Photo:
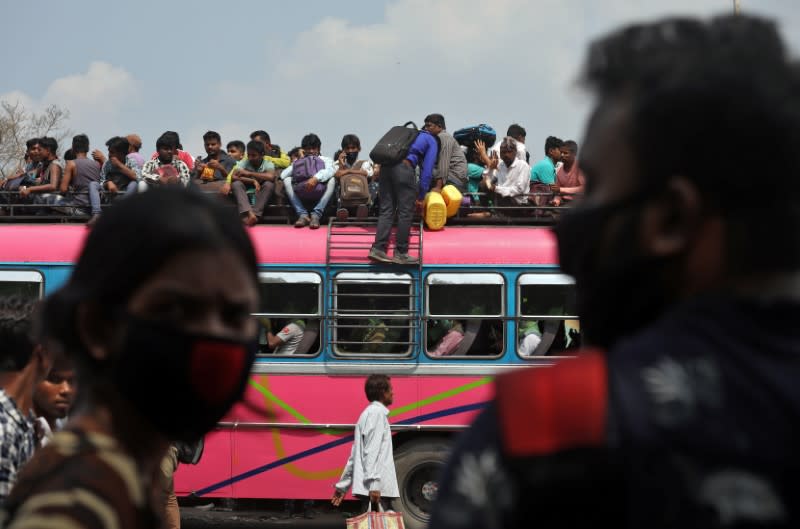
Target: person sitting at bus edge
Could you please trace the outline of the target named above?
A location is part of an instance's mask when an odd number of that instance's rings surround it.
[[[225,196],[231,191],[227,186],[229,174],[237,162],[223,150],[221,137],[218,132],[209,130],[203,136],[204,148],[208,156],[204,159],[198,158],[192,171],[192,184],[207,192],[219,192]]]
[[[32,185],[21,185],[19,188],[19,195],[21,199],[27,199],[31,194],[35,194],[34,202],[42,204],[56,204],[63,198],[58,192],[64,166],[57,156],[58,144],[57,139],[50,137],[44,137],[39,140],[39,156],[41,161],[38,174]]]
[[[191,178],[189,166],[179,158],[177,143],[174,135],[165,132],[156,141],[157,157],[146,162],[142,170],[142,181],[149,186],[178,185],[188,186]]]
[[[583,193],[585,184],[585,177],[577,162],[578,146],[576,142],[572,140],[567,140],[563,144],[560,150],[563,164],[556,170],[556,187],[552,189],[556,194],[552,202],[554,206],[559,206],[565,201],[571,201],[574,197],[574,195]]]
[[[591,43],[582,77],[596,101],[587,126],[581,159],[588,183],[584,200],[562,215],[555,229],[561,270],[574,278],[582,335],[591,348],[549,367],[518,370],[495,377],[495,395],[461,437],[442,476],[429,527],[439,529],[482,527],[637,527],[792,528],[800,525],[796,469],[800,467],[797,437],[800,408],[800,236],[800,155],[800,70],[773,21],[749,15],[728,15],[705,20],[677,17],[623,27]],[[780,193],[760,194],[756,209],[746,198],[753,183],[752,167],[763,167],[765,154],[759,147],[768,138],[770,164],[780,168]],[[697,141],[702,137],[703,149],[715,155],[713,164],[697,164]]]
[[[230,157],[234,159],[237,163],[243,160],[246,154],[246,147],[244,143],[240,140],[233,140],[228,142],[226,146],[226,151]]]
[[[319,185],[324,185],[325,191],[320,195],[312,209],[310,216],[302,200],[293,186],[292,175],[297,164],[294,163],[283,170],[280,177],[284,184],[284,190],[289,201],[298,217],[294,227],[301,228],[307,226],[311,229],[318,229],[326,207],[334,193],[336,186],[334,163],[332,159],[321,155],[321,140],[316,134],[312,133],[303,137],[301,141],[301,148],[303,152],[303,157],[310,156],[318,157],[322,162],[324,166],[302,184],[302,189],[313,190]]]
[[[275,167],[273,163],[265,158],[265,148],[263,143],[252,139],[246,146],[247,158],[238,162],[227,177],[227,184],[220,192],[225,195],[232,191],[238,206],[239,213],[244,223],[249,226],[255,225],[262,215],[275,187]],[[247,189],[255,189],[255,205],[251,207]]]
[[[359,160],[358,155],[361,150],[360,139],[354,134],[347,134],[342,138],[341,145],[341,151],[334,157],[336,161],[334,164],[335,172],[334,177],[339,181],[344,176],[348,174],[358,174],[367,179],[369,187],[370,195],[369,201],[358,205],[356,208],[356,217],[362,219],[367,217],[370,205],[375,201],[376,196],[372,193],[377,191],[372,184],[374,180],[373,162],[369,159],[365,160]],[[339,206],[336,213],[337,219],[341,221],[346,220],[349,215],[348,207],[342,205],[341,198],[342,189],[340,184],[339,189]]]
[[[43,518],[52,526],[84,528],[160,529],[165,505],[156,494],[161,460],[172,441],[194,441],[213,428],[243,394],[257,350],[256,324],[251,315],[258,307],[257,267],[254,249],[235,211],[218,199],[191,189],[167,186],[131,196],[105,211],[90,233],[67,283],[44,300],[41,321],[47,335],[75,360],[81,391],[67,429],[57,433],[28,463],[4,505],[3,521],[8,528],[39,526]],[[225,270],[225,282],[218,281],[218,270]]]
[[[439,322],[441,327],[447,332],[439,341],[435,348],[431,351],[429,351],[429,355],[435,357],[452,355],[460,344],[464,337],[464,330],[460,321],[443,319]]]
[[[527,163],[517,157],[516,141],[507,136],[501,143],[499,156],[493,152],[484,173],[487,190],[494,193],[493,202],[497,207],[516,207],[527,204],[530,185],[530,169]]]

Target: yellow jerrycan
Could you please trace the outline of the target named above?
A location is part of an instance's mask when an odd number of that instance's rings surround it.
[[[428,228],[432,230],[441,230],[445,225],[447,217],[447,207],[441,194],[432,190],[426,194],[423,205],[423,214],[425,223]]]
[[[446,205],[448,218],[452,217],[457,214],[462,202],[462,194],[453,184],[449,184],[443,187],[441,194]]]

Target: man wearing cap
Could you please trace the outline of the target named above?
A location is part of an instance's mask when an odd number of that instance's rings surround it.
[[[142,145],[142,141],[139,135],[135,134],[129,134],[127,138],[129,145],[129,152],[127,157],[135,162],[141,172],[141,170],[145,161],[143,157],[139,152]]]
[[[434,171],[434,188],[440,190],[444,185],[453,184],[463,193],[467,192],[467,165],[466,156],[453,136],[446,132],[446,128],[444,116],[440,114],[430,114],[425,119],[425,129],[437,138],[439,146],[437,165]]]

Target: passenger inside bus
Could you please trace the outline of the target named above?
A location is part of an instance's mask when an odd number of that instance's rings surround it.
[[[260,310],[261,315],[257,318],[260,325],[259,345],[261,354],[284,355],[298,355],[315,354],[320,350],[319,329],[319,284],[314,282],[301,282],[299,278],[289,273],[261,274],[259,287],[262,303]]]
[[[444,334],[437,342],[433,350],[429,350],[429,354],[436,357],[443,356],[449,356],[454,354],[464,339],[464,329],[460,321],[456,320],[443,319],[437,321],[439,328]]]
[[[504,283],[498,274],[466,274],[438,273],[428,276],[428,316],[434,317],[427,322],[427,351],[431,357],[454,356],[496,356],[502,353],[504,336],[503,297]]]

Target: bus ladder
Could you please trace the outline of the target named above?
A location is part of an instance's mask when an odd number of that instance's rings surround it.
[[[326,246],[326,265],[356,265],[369,264],[376,267],[408,268],[413,267],[421,268],[423,257],[423,231],[421,222],[412,224],[409,239],[409,255],[418,257],[419,264],[409,265],[383,264],[371,262],[367,257],[374,241],[377,227],[377,220],[373,219],[339,221],[335,218],[329,219]],[[391,256],[394,250],[396,228],[393,227],[386,253]]]

